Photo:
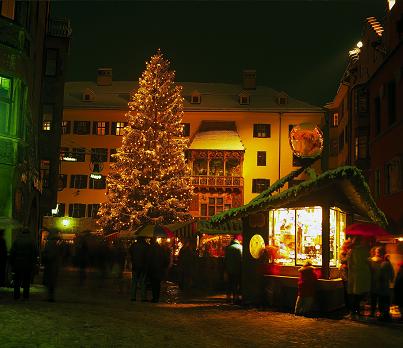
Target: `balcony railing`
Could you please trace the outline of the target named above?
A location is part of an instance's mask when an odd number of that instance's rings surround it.
[[[60,18],[62,19],[57,19],[51,18],[50,20],[49,18],[48,30],[48,34],[52,36],[66,38],[70,38],[72,33],[72,29],[70,25],[70,21],[68,19]]]
[[[243,177],[227,176],[192,176],[192,185],[195,186],[204,186],[225,187],[243,187],[244,181]]]

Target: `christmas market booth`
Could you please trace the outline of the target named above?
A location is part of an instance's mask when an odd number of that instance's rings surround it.
[[[333,310],[343,306],[343,286],[338,272],[340,248],[345,238],[345,226],[357,220],[370,221],[384,227],[388,225],[385,216],[376,206],[361,171],[355,167],[345,166],[324,173],[318,176],[311,172],[310,178],[279,193],[283,186],[303,171],[309,171],[310,167],[302,167],[278,181],[247,204],[238,208],[234,208],[212,217],[211,224],[221,224],[232,219],[242,219],[243,229],[243,260],[242,293],[244,302],[253,304],[264,303],[272,306],[292,309],[297,295],[298,270],[308,258],[320,273],[316,304],[317,308],[323,311]],[[270,256],[263,259],[262,254]]]

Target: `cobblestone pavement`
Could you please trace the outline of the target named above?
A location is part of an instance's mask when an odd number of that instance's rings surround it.
[[[10,290],[0,292],[0,347],[157,347],[319,347],[372,347],[376,348],[403,347],[403,324],[372,321],[354,321],[342,319],[337,314],[329,318],[314,318],[296,317],[291,314],[225,304],[225,298],[219,295],[193,294],[185,296],[172,284],[164,285],[162,301],[157,304],[146,302],[129,302],[128,282],[107,281],[103,282],[94,278],[84,287],[79,287],[70,281],[61,283],[57,295],[57,302],[53,303],[46,302],[43,286],[35,285],[29,301],[13,301]]]

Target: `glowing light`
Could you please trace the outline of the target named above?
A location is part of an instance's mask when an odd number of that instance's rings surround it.
[[[356,45],[358,48],[362,48],[363,46],[363,45],[362,41],[358,41]]]
[[[68,219],[64,219],[62,220],[62,224],[64,227],[68,227],[70,224],[70,220]]]
[[[91,173],[90,176],[90,178],[97,180],[101,179],[102,177],[102,175],[97,173]]]
[[[396,1],[394,0],[388,0],[389,10],[391,10],[393,6],[394,6]]]
[[[55,209],[51,209],[52,216],[53,215],[57,215],[58,213],[59,208],[59,204],[57,204]]]
[[[399,237],[398,240],[399,242],[403,242],[403,237]]]
[[[77,158],[72,157],[68,156],[63,156],[63,161],[76,162],[77,162]]]

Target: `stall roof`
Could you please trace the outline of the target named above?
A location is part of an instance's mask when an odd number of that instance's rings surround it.
[[[349,212],[358,214],[369,219],[383,227],[387,227],[387,221],[385,215],[377,207],[372,197],[368,186],[361,172],[358,168],[350,166],[345,166],[330,170],[318,176],[314,179],[307,180],[280,193],[275,194],[271,188],[268,189],[247,204],[237,208],[233,208],[220,214],[215,215],[211,219],[212,223],[220,224],[230,219],[244,217],[256,212],[265,211],[272,209],[298,207],[317,205],[327,205],[340,207]]]

